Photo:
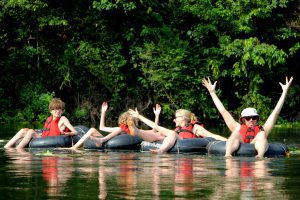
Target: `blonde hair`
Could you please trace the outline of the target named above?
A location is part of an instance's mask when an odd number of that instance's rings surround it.
[[[126,124],[127,126],[127,122],[128,118],[132,118],[135,124],[137,124],[138,121],[137,118],[132,117],[129,113],[130,112],[124,112],[119,116],[118,121],[118,125]]]
[[[197,121],[197,116],[196,118],[195,114],[188,110],[184,109],[179,109],[175,112],[178,113],[182,116],[188,121],[186,122]]]
[[[54,109],[62,109],[64,112],[65,107],[65,103],[59,98],[53,98],[49,104],[49,111],[53,110]]]

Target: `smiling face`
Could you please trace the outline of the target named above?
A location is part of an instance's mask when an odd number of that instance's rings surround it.
[[[258,125],[258,123],[259,117],[257,116],[248,116],[246,117],[242,117],[243,122],[246,126],[251,127]]]
[[[241,113],[241,117],[240,120],[242,124],[244,124],[249,127],[254,127],[252,126],[258,125],[259,116],[257,110],[254,108],[248,107],[249,108],[245,108]]]

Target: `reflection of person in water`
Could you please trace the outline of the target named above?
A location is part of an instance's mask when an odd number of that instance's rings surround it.
[[[239,192],[240,199],[250,199],[254,198],[258,196],[264,199],[268,199],[276,197],[280,199],[284,195],[276,191],[274,183],[276,182],[279,183],[280,181],[278,180],[269,173],[268,161],[263,159],[261,160],[251,160],[243,158],[236,159],[230,158],[225,159],[226,165],[225,177],[224,184],[224,188],[221,193],[224,199],[235,198]]]
[[[176,196],[179,195],[185,195],[194,190],[194,178],[193,163],[193,159],[189,157],[181,157],[175,160],[175,179],[174,192]]]
[[[43,178],[48,184],[47,192],[49,195],[50,196],[57,196],[58,192],[59,193],[58,180],[58,168],[57,164],[58,160],[58,157],[50,156],[49,157],[45,156],[46,157],[42,157],[42,174]]]
[[[135,194],[137,183],[137,177],[136,171],[137,173],[135,161],[136,159],[136,154],[121,154],[119,160],[120,158],[119,175],[120,176],[118,179],[122,189],[124,190],[124,198],[127,199],[131,199]]]
[[[97,174],[98,180],[99,185],[98,186],[99,190],[98,199],[109,199],[113,198],[124,199],[134,199],[137,185],[137,179],[136,160],[136,154],[126,153],[122,154],[116,154],[112,156],[106,153],[100,152],[98,157],[98,161],[99,162],[95,161],[95,157],[82,157],[78,160],[82,167],[78,168],[81,174],[84,173],[91,179],[95,177],[95,174]],[[107,186],[118,188],[118,193],[113,193],[109,194],[107,190],[108,190]],[[111,186],[111,180],[117,180],[117,186]],[[98,167],[99,168],[95,167],[95,162],[97,163]],[[114,167],[111,166],[114,165]]]
[[[102,154],[104,155],[99,156],[99,160],[98,161],[99,165],[98,174],[99,189],[99,193],[98,197],[100,200],[107,199],[107,194],[108,196],[107,189],[107,173],[109,176],[110,172],[111,171],[107,171],[111,168],[106,168],[105,165],[105,161],[106,163],[109,157],[107,154]]]
[[[57,197],[61,195],[62,189],[64,188],[63,186],[72,175],[72,171],[73,167],[72,166],[73,160],[74,159],[70,158],[67,159],[56,156],[44,156],[41,161],[42,163],[42,173],[43,179],[47,182],[48,186],[46,190],[48,195],[53,197]]]
[[[16,149],[10,148],[12,149],[7,149],[5,152],[5,154],[9,160],[6,167],[10,169],[10,170],[14,172],[13,174],[16,176],[22,175],[24,177],[31,177],[32,175],[32,170],[31,166],[32,160],[32,154],[24,149]]]
[[[213,169],[207,169],[205,166],[211,161],[206,158],[201,158],[194,156],[181,156],[174,158],[173,155],[166,155],[162,156],[152,156],[150,161],[152,164],[150,172],[141,170],[139,177],[143,177],[143,180],[148,180],[147,182],[139,183],[139,185],[146,185],[143,187],[149,187],[152,191],[152,199],[160,199],[164,194],[166,190],[174,194],[174,199],[182,199],[188,197],[196,192],[197,186],[203,182],[202,178],[204,175],[210,177],[214,175],[219,175],[218,171]],[[150,182],[153,186],[147,186]],[[206,188],[205,184],[200,188]],[[207,186],[207,190],[209,190],[211,186]]]

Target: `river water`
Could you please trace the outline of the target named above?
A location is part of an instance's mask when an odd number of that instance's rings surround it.
[[[112,199],[269,199],[273,198],[280,199],[300,199],[300,154],[294,150],[300,147],[300,135],[299,128],[290,128],[288,129],[276,129],[271,133],[269,141],[284,142],[293,150],[290,157],[265,158],[260,160],[250,157],[234,157],[228,160],[221,156],[211,156],[196,154],[167,154],[157,155],[145,152],[131,151],[90,151],[85,150],[75,151],[52,149],[26,149],[22,151],[10,150],[4,150],[3,146],[13,134],[5,130],[0,131],[0,199]]]

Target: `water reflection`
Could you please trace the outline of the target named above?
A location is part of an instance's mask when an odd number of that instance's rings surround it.
[[[6,137],[0,137],[0,191],[2,199],[124,199],[254,199],[299,199],[300,195],[299,185],[300,155],[293,155],[289,158],[266,158],[260,161],[253,158],[247,158],[235,157],[231,159],[224,159],[224,157],[186,154],[172,154],[154,155],[149,153],[129,152],[74,151],[51,150],[52,156],[36,155],[44,150],[3,150],[3,146],[7,141],[2,138],[10,138],[10,134]],[[299,147],[299,130],[287,133],[273,131],[270,136],[276,141],[283,142],[288,141],[288,147]]]
[[[56,156],[43,156],[41,161],[42,163],[42,173],[43,179],[47,182],[48,188],[47,186],[46,191],[49,197],[65,196],[67,194],[63,194],[63,189],[66,185],[68,180],[72,177],[73,167],[73,163],[75,161],[71,158]]]
[[[36,156],[37,152],[30,152],[27,150],[22,149],[18,150],[14,149],[10,149],[5,151],[5,153],[8,159],[7,172],[14,174],[15,178],[25,177],[29,178],[34,177],[37,175],[41,175],[43,179],[47,184],[44,190],[47,192],[48,197],[55,197],[68,195],[63,193],[63,189],[68,181],[72,176],[73,166],[73,161],[72,157],[60,156]],[[32,185],[31,186],[29,181],[27,188],[36,187],[36,184]],[[18,184],[26,185],[26,183],[19,182]],[[38,185],[42,185],[42,184],[38,182]]]
[[[163,199],[172,197],[174,199],[183,199],[188,198],[193,199],[198,198],[201,196],[209,196],[211,189],[212,184],[213,185],[218,188],[217,184],[213,184],[205,181],[213,176],[216,181],[218,176],[220,176],[217,170],[213,167],[214,163],[206,157],[197,155],[153,155],[150,157],[148,157],[148,163],[143,162],[148,166],[141,166],[142,168],[139,172],[139,177],[143,177],[143,180],[147,181],[144,186],[144,188],[150,188],[151,193],[149,193],[149,197],[152,197],[152,199]],[[200,190],[204,191],[202,195],[198,194]],[[151,171],[145,170],[150,167]],[[142,178],[137,178],[140,180]]]
[[[7,167],[7,172],[10,173],[14,174],[19,177],[31,177],[32,175],[32,171],[31,169],[33,156],[30,152],[26,151],[23,149],[9,149],[5,151],[6,156],[10,159],[8,161],[9,165]]]
[[[236,158],[226,159],[222,157],[209,157],[205,155],[166,154],[160,155],[136,152],[105,152],[91,151],[54,153],[50,156],[38,156],[36,152],[15,150],[4,151],[4,155],[7,159],[5,173],[10,174],[7,178],[11,192],[22,188],[30,188],[34,193],[26,195],[32,198],[45,199],[50,198],[55,199],[72,195],[76,199],[194,199],[267,199],[272,198],[289,199],[284,186],[285,179],[277,174],[278,170],[285,168],[285,158],[280,158],[256,160],[255,158]],[[16,182],[17,177],[35,178],[31,181]],[[7,196],[11,199],[18,199],[20,196]]]
[[[266,159],[257,160],[254,158],[229,158],[225,159],[226,165],[225,178],[224,185],[224,189],[223,198],[236,198],[238,194],[238,199],[269,199],[275,197],[281,199],[286,199],[286,194],[282,193],[277,190],[278,185],[282,184],[283,180],[282,178],[276,178],[270,174],[270,170],[268,166],[270,160]]]

